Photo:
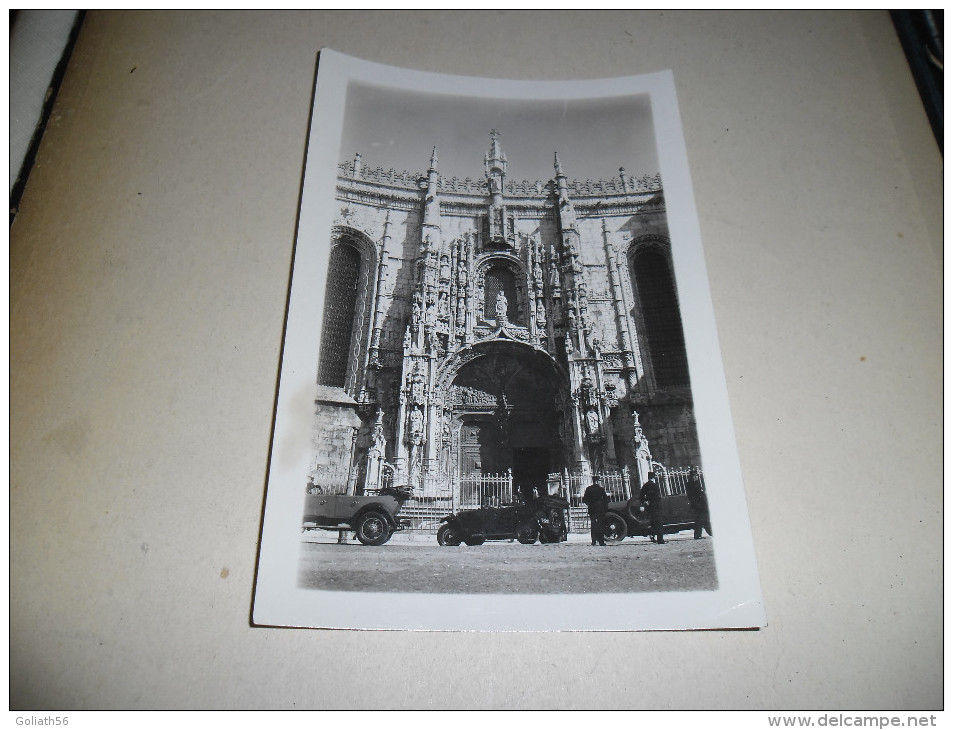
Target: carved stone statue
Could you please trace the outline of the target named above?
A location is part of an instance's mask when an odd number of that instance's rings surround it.
[[[374,426],[372,434],[372,442],[371,452],[374,456],[381,457],[384,455],[386,443],[384,432],[383,417],[383,411],[378,408],[377,416],[377,420]]]
[[[411,403],[422,405],[426,402],[426,388],[425,379],[419,365],[416,365],[410,377],[410,387]]]
[[[423,438],[423,416],[419,408],[414,407],[409,416],[409,442],[413,444],[418,444],[422,442]]]
[[[506,321],[507,317],[508,302],[504,292],[500,290],[497,295],[495,305],[495,309],[496,319]]]
[[[591,436],[595,436],[599,434],[599,429],[600,421],[598,413],[593,409],[589,409],[585,415],[585,420],[588,433]]]
[[[536,313],[536,317],[538,327],[544,327],[546,324],[546,314],[545,307],[541,299],[537,304]]]

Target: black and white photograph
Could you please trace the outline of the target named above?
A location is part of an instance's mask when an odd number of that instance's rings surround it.
[[[219,712],[304,712],[320,723],[364,711],[405,712],[444,724],[464,711],[557,712],[655,711],[670,728],[728,716],[733,727],[935,726],[944,706],[945,475],[942,10],[384,9],[334,9],[10,11],[11,136],[22,142],[10,176],[9,697],[17,725],[81,724],[84,717],[124,711]]]
[[[704,428],[718,433],[727,414],[717,410],[718,361],[706,331],[702,260],[685,218],[690,212],[675,148],[671,124],[664,111],[663,79],[545,85],[531,94],[506,82],[430,77],[422,89],[400,77],[388,83],[355,60],[324,52],[319,62],[315,112],[304,185],[285,355],[294,352],[295,380],[313,379],[294,388],[294,433],[285,436],[280,394],[273,467],[295,437],[297,476],[272,473],[267,510],[278,490],[297,520],[286,526],[284,560],[293,571],[298,600],[374,605],[400,597],[423,604],[476,595],[501,607],[514,596],[540,604],[517,620],[523,629],[576,628],[570,611],[556,622],[562,599],[685,602],[694,610],[676,615],[679,628],[693,628],[701,606],[748,578],[757,604],[757,582],[749,550],[745,560],[725,560],[745,539],[743,488],[727,438],[706,442]],[[330,191],[327,157],[336,151]],[[326,122],[338,109],[340,131]],[[641,629],[643,614],[628,618]]]

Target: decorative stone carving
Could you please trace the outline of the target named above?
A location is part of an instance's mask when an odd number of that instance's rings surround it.
[[[507,321],[507,314],[508,302],[504,292],[500,290],[496,298],[495,309],[495,313],[498,323]]]
[[[410,397],[410,403],[413,405],[423,405],[426,401],[426,383],[419,362],[414,368],[408,379],[408,389]]]
[[[497,406],[497,396],[478,389],[466,386],[455,386],[451,388],[450,398],[453,405],[476,406]]]
[[[451,273],[449,258],[446,254],[441,256],[440,275],[440,282],[449,282]]]
[[[585,415],[585,419],[587,434],[590,438],[597,437],[600,435],[600,420],[599,415],[595,409],[589,409]]]
[[[423,442],[423,414],[419,408],[415,406],[408,416],[408,442],[412,444],[419,444]]]

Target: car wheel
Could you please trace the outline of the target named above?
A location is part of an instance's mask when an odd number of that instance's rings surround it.
[[[447,523],[441,527],[437,533],[437,540],[439,545],[444,546],[459,546],[462,541],[461,535],[456,527]]]
[[[362,544],[375,546],[384,544],[389,540],[392,534],[391,528],[386,517],[379,512],[368,512],[359,517],[356,527],[356,532],[357,538]]]
[[[469,546],[478,546],[484,544],[485,540],[485,536],[480,535],[478,536],[474,536],[464,540],[465,543]]]
[[[604,536],[607,542],[612,543],[616,543],[620,542],[625,538],[627,533],[625,521],[618,515],[609,513],[603,520],[603,524]]]
[[[519,526],[517,530],[517,539],[520,543],[525,545],[534,544],[539,536],[539,531],[537,527],[529,523],[526,523]]]

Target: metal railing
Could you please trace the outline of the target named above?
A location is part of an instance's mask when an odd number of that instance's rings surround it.
[[[673,467],[667,468],[662,464],[658,462],[652,462],[653,468],[657,475],[658,482],[663,495],[670,496],[685,495],[687,492],[687,487],[691,473],[691,467]],[[703,488],[705,485],[704,475],[700,468],[698,472]]]
[[[349,492],[349,487],[355,483],[358,473],[357,468],[349,469],[338,466],[322,465],[315,465],[309,470],[307,489],[308,493],[317,494],[345,494]]]
[[[459,479],[459,491],[458,508],[463,509],[471,509],[489,506],[498,506],[514,503],[514,487],[512,471],[508,470],[505,474],[490,474],[470,473],[461,475]]]

